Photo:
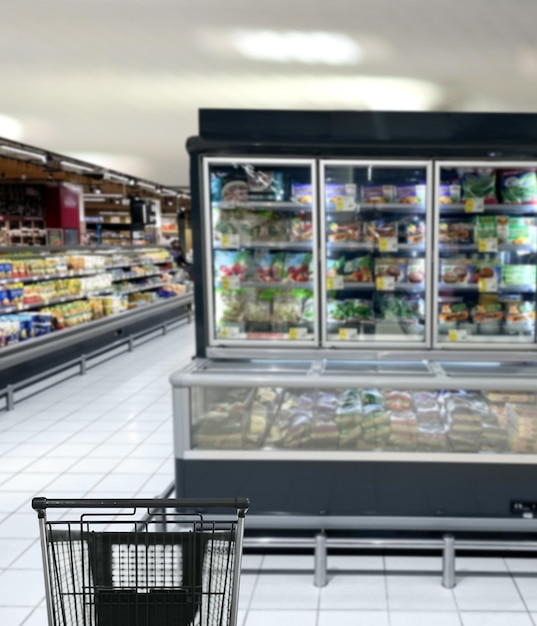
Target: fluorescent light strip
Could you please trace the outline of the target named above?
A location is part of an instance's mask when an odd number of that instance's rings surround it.
[[[136,181],[134,185],[151,191],[156,191],[157,189],[155,185],[150,184],[138,181]]]
[[[46,156],[41,154],[21,149],[6,145],[1,145],[0,150],[5,152],[9,152],[21,156],[23,156],[44,162],[46,162]]]
[[[81,165],[72,162],[66,161],[60,161],[60,165],[65,168],[72,169],[76,171],[85,172],[94,172],[95,170],[94,168]]]

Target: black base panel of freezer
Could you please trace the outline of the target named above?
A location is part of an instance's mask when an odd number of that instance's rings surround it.
[[[35,357],[29,352],[28,359],[18,364],[5,369],[0,369],[0,389],[10,384],[16,384],[45,373],[50,370],[61,366],[86,354],[87,355],[113,345],[119,340],[127,338],[132,335],[136,335],[159,325],[179,319],[189,314],[189,304],[176,308],[163,311],[153,311],[147,310],[147,315],[142,319],[130,320],[126,318],[125,323],[119,326],[115,323],[111,329],[104,324],[98,334],[85,339],[78,339],[74,336],[68,347],[57,348],[52,341],[45,354]],[[120,318],[110,317],[111,322],[115,322]],[[62,331],[56,331],[60,338]]]
[[[473,463],[376,462],[190,460],[176,459],[176,498],[211,498],[230,497],[237,494],[250,498],[249,515],[279,514],[292,515],[458,517],[511,517],[511,502],[534,498],[537,475],[537,467],[533,465],[520,465]]]

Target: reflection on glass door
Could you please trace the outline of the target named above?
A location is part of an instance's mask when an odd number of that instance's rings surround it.
[[[498,349],[515,347],[520,344],[535,345],[535,315],[537,244],[537,183],[536,164],[490,163],[458,163],[439,164],[437,174],[437,204],[438,270],[437,281],[438,305],[436,325],[437,342],[441,347],[468,348],[482,347]]]
[[[317,293],[316,196],[313,161],[245,159],[205,159],[205,198],[206,214],[207,269],[206,278],[207,300],[210,304],[211,344],[252,346],[256,344],[313,345],[318,341],[316,311],[318,307]]]
[[[341,347],[363,344],[424,348],[429,342],[428,305],[430,296],[428,262],[431,246],[431,165],[426,162],[326,162],[321,163],[322,242],[324,257],[324,274],[322,278],[324,318],[323,341],[326,345]]]

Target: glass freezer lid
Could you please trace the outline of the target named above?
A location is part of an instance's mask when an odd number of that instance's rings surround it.
[[[368,375],[376,375],[380,374],[385,375],[417,375],[432,376],[434,375],[427,366],[425,362],[415,361],[409,362],[371,361],[347,361],[331,360],[326,362],[325,368],[323,373],[329,374]]]
[[[307,374],[310,370],[312,365],[312,361],[301,361],[299,360],[283,361],[255,359],[241,361],[233,360],[215,360],[201,363],[195,372],[218,373],[248,374],[263,373],[290,373]]]
[[[446,374],[453,377],[457,376],[472,377],[500,376],[513,377],[537,377],[537,363],[502,363],[496,362],[486,363],[464,362],[439,362],[439,364]]]

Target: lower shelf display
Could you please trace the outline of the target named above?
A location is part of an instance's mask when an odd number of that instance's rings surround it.
[[[268,387],[257,388],[213,389],[194,387],[192,391],[193,415],[191,436],[193,449],[247,449],[330,450],[400,452],[516,454],[537,454],[537,396],[531,392],[406,391],[402,390],[352,388],[335,390],[287,389]]]

